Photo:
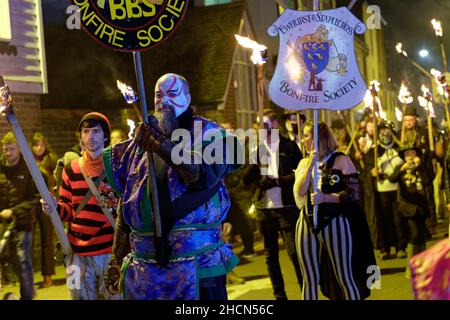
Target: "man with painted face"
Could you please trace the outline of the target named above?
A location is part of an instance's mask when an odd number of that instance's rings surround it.
[[[105,284],[111,293],[122,293],[124,299],[141,300],[159,299],[164,300],[227,300],[226,275],[238,262],[229,245],[222,241],[221,224],[231,204],[223,180],[226,174],[240,168],[226,157],[238,141],[216,123],[195,115],[190,107],[191,97],[186,79],[179,75],[170,73],[162,76],[155,85],[155,114],[149,118],[150,125],[140,123],[135,130],[134,139],[119,143],[105,150],[104,157],[108,180],[122,196],[121,213],[118,218],[113,249],[113,254],[105,279]],[[154,159],[162,234],[159,238],[155,232],[154,217],[147,155],[152,152]],[[207,160],[209,154],[215,157],[214,161]],[[183,153],[183,159],[178,158]]]

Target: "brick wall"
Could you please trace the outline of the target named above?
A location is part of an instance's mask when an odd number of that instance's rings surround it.
[[[237,124],[236,102],[236,91],[234,87],[230,85],[227,96],[224,110],[222,110],[222,115],[224,123],[225,122],[230,122],[232,128],[236,128]]]
[[[235,127],[237,123],[236,112],[236,108],[235,91],[232,87],[228,92],[224,109],[222,110],[218,110],[216,105],[209,105],[199,106],[195,107],[195,114],[197,114],[216,122],[220,124],[227,122],[231,123],[232,127]]]
[[[15,112],[16,116],[27,139],[30,139],[35,132],[42,129],[41,121],[40,99],[38,94],[14,93],[13,94],[14,99],[13,104],[16,110]],[[8,132],[12,130],[10,125],[9,125],[4,117],[0,117],[0,136],[2,136]]]

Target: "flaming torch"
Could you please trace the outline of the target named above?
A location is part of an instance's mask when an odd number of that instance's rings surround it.
[[[448,71],[447,66],[447,61],[444,43],[443,40],[443,31],[441,23],[439,20],[433,18],[431,21],[431,25],[432,24],[435,31],[435,35],[439,38],[441,50],[442,59],[443,61],[444,73]]]
[[[0,76],[0,114],[6,117],[7,121],[11,125],[18,145],[21,151],[24,160],[28,168],[38,190],[42,199],[51,206],[52,210],[50,215],[51,221],[56,231],[57,236],[61,244],[64,254],[68,255],[73,252],[69,242],[62,223],[58,214],[57,209],[54,205],[53,198],[38,167],[19,123],[14,113],[15,109],[12,105],[12,96],[8,86],[4,82],[3,77]]]
[[[246,37],[243,37],[239,35],[235,35],[238,44],[247,49],[252,49],[251,61],[257,66],[258,96],[258,107],[260,129],[264,129],[263,120],[263,111],[264,107],[263,92],[263,66],[267,60],[267,47],[258,43],[257,42]],[[299,113],[297,116],[300,117]]]
[[[127,104],[131,104],[139,119],[142,123],[142,116],[136,103],[138,100],[138,96],[134,90],[129,86],[122,82],[118,80],[117,81],[117,86],[118,88],[121,92]]]
[[[399,100],[402,104],[402,115],[405,114],[406,110],[408,104],[412,103],[414,99],[409,91],[405,83],[406,82],[402,82],[398,97]],[[405,134],[405,128],[402,120],[398,120],[401,121],[402,126],[401,133],[401,142],[402,146],[404,144]]]
[[[431,72],[435,78],[436,84],[437,82],[438,90],[439,94],[443,97],[445,113],[446,113],[447,124],[448,128],[448,132],[450,133],[450,114],[449,110],[450,98],[450,87],[446,81],[446,76],[439,71],[432,68]]]
[[[428,132],[430,151],[434,153],[434,140],[433,133],[432,120],[431,118],[435,116],[433,107],[432,102],[432,95],[429,89],[423,85],[422,85],[421,89],[423,93],[423,96],[418,96],[419,103],[425,110],[427,114],[427,118]]]
[[[396,44],[396,50],[399,55],[403,57],[407,60],[417,68],[428,77],[433,80],[433,76],[425,69],[416,62],[409,57],[406,51],[403,50],[403,46],[401,42],[400,42]]]

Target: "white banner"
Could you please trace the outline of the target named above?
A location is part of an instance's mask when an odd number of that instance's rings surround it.
[[[277,64],[274,75],[269,86],[269,94],[274,103],[281,107],[292,110],[317,109],[343,110],[354,107],[362,101],[368,88],[358,68],[354,51],[354,33],[363,34],[367,27],[359,20],[345,7],[335,9],[320,11],[299,11],[288,9],[266,30],[270,36],[280,36],[280,44]]]

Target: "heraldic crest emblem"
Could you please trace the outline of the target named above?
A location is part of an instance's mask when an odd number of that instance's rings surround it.
[[[354,52],[354,33],[364,33],[366,27],[346,7],[331,10],[319,11],[298,11],[286,9],[268,30],[269,36],[280,36],[280,48],[276,70],[269,87],[270,96],[274,102],[286,108],[294,110],[311,109],[326,109],[341,110],[354,107],[362,101],[366,90],[366,85],[358,69]]]

